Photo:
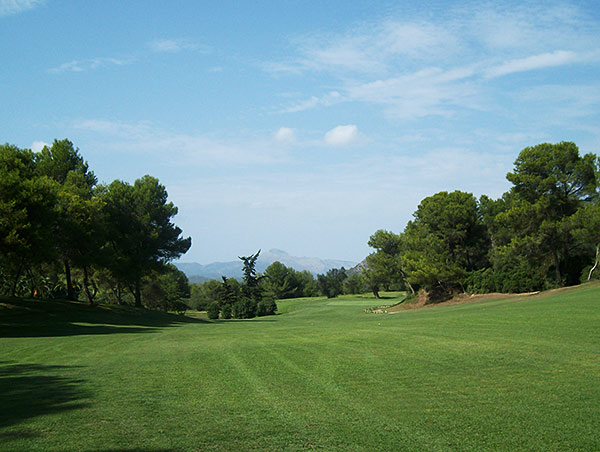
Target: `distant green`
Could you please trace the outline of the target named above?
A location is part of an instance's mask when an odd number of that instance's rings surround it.
[[[478,451],[600,451],[600,286],[596,284],[545,295],[412,310],[391,314],[367,314],[365,308],[395,301],[345,296],[330,300],[313,298],[278,302],[280,315],[240,321],[209,321],[150,312],[39,301],[0,301],[0,451]]]

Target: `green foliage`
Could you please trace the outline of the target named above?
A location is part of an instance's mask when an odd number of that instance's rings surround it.
[[[177,213],[177,209],[171,202],[167,202],[167,192],[157,179],[150,176],[145,176],[131,185],[121,181],[115,181],[109,185],[105,197],[105,212],[109,228],[111,258],[109,267],[114,276],[125,285],[131,287],[135,297],[135,303],[139,308],[142,304],[141,295],[141,281],[142,277],[159,268],[166,263],[186,252],[191,245],[191,238],[181,238],[181,229],[171,223],[171,218]]]
[[[159,309],[165,311],[175,311],[180,310],[184,301],[190,298],[190,288],[188,282],[187,276],[173,265],[169,264],[160,271],[154,271],[143,279],[142,284],[142,293],[145,306],[154,309]]]
[[[154,272],[160,272],[168,262],[184,253],[192,241],[178,237],[182,231],[169,221],[178,211],[172,203],[168,203],[166,189],[154,178],[146,176],[136,181],[133,186],[117,180],[107,187],[96,186],[96,177],[72,143],[66,140],[56,140],[37,154],[7,144],[0,147],[0,293],[25,296],[64,296],[73,300],[83,293],[90,303],[109,300],[114,296],[118,303],[126,302],[125,289],[130,290],[135,296],[136,305],[141,306],[142,279]],[[146,294],[157,294],[169,284],[160,276],[145,287]],[[169,300],[148,300],[147,306],[168,306],[172,301],[168,295]]]
[[[307,271],[299,272],[276,261],[270,265],[265,269],[261,283],[266,295],[279,299],[306,297],[315,296],[316,292],[315,282],[311,273]]]
[[[256,253],[246,257],[239,257],[239,259],[243,261],[243,282],[241,290],[241,296],[253,301],[255,304],[262,299],[263,293],[263,289],[259,283],[261,278],[257,277],[256,266],[256,262],[260,254],[260,250]]]
[[[369,239],[368,245],[376,250],[367,257],[366,262],[365,279],[376,298],[379,298],[379,289],[389,290],[392,284],[402,280],[404,274],[401,267],[399,259],[402,245],[400,236],[389,231],[382,230],[378,230]]]
[[[241,287],[237,280],[223,276],[222,278],[222,282],[218,289],[216,293],[216,299],[220,304],[222,306],[228,305],[232,305],[240,298]]]
[[[322,294],[328,298],[333,298],[343,293],[343,288],[346,277],[346,273],[343,267],[340,269],[330,269],[325,275],[321,274],[317,276],[317,283],[320,290]]]
[[[540,244],[537,252],[540,256],[552,261],[547,280],[559,285],[577,283],[587,259],[579,257],[578,247],[571,232],[572,222],[571,218],[581,208],[598,197],[596,174],[597,168],[597,158],[590,153],[580,157],[578,148],[574,143],[564,142],[556,144],[545,143],[523,149],[515,162],[515,170],[507,175],[507,179],[513,183],[512,192],[516,200],[500,219],[511,225],[519,216],[518,227],[512,227],[513,235],[512,240],[529,236]]]
[[[226,304],[222,306],[221,311],[221,318],[224,319],[231,319],[232,317],[232,305],[228,304]]]
[[[277,305],[274,300],[270,299],[262,299],[257,305],[256,315],[260,317],[261,316],[275,315],[277,311]]]
[[[354,273],[348,276],[344,282],[343,289],[343,294],[360,294],[365,292],[369,290],[367,280],[363,273]]]
[[[563,142],[556,144],[545,143],[523,149],[516,160],[514,170],[506,176],[513,184],[512,189],[496,201],[483,195],[478,202],[471,194],[458,191],[438,193],[423,200],[414,214],[414,220],[408,223],[403,233],[394,241],[394,234],[379,230],[371,238],[369,244],[378,250],[367,258],[368,267],[365,273],[372,287],[376,289],[398,273],[405,274],[407,283],[432,291],[433,287],[449,292],[466,289],[475,292],[529,292],[566,284],[579,283],[583,269],[587,269],[589,279],[598,265],[600,254],[600,241],[596,207],[599,197],[597,174],[600,170],[597,157],[591,154],[580,156],[576,144]]]
[[[190,304],[194,309],[201,310],[207,310],[209,305],[214,301],[218,301],[220,296],[221,287],[221,283],[215,280],[210,280],[200,284],[191,284],[191,289]]]
[[[219,303],[215,301],[210,304],[208,308],[207,315],[209,319],[214,320],[219,318],[220,308]]]
[[[237,319],[249,319],[255,317],[257,313],[257,305],[256,301],[249,298],[242,298],[232,306],[232,316]]]

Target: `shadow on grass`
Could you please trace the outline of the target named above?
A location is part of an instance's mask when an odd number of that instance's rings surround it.
[[[53,366],[30,364],[13,364],[5,362],[0,362],[0,414],[0,429],[6,428],[35,417],[88,407],[86,399],[90,397],[89,393],[80,387],[83,381],[68,376],[69,371],[77,366]],[[0,432],[0,442],[38,436],[38,433],[28,430],[14,430],[7,432]]]
[[[0,299],[0,337],[41,337],[123,333],[146,333],[153,332],[162,327],[175,326],[188,323],[210,323],[204,320],[178,315],[121,306],[92,306],[83,303],[58,300],[5,299]]]

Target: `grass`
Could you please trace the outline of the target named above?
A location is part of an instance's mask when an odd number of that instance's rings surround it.
[[[369,297],[281,301],[279,316],[243,321],[208,322],[170,315],[113,308],[90,308],[65,302],[5,301],[0,307],[0,451],[394,451],[600,451],[600,285],[586,285],[577,289],[516,299],[495,300],[387,314],[365,314],[364,308],[382,303]]]

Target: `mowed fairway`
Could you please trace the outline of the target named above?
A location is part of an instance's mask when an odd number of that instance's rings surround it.
[[[422,309],[389,314],[366,314],[364,309],[379,302],[362,298],[314,299],[279,302],[281,315],[245,321],[184,322],[154,314],[96,314],[85,309],[36,315],[36,303],[27,304],[31,318],[5,306],[0,311],[0,451],[550,451],[600,451],[600,288],[597,284],[537,296]]]

